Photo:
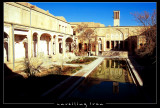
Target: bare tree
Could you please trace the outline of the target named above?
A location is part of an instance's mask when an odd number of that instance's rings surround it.
[[[96,33],[95,28],[90,28],[89,29],[88,24],[82,23],[81,24],[77,26],[76,31],[78,34],[78,39],[81,40],[83,46],[84,39],[85,40],[87,40],[89,45],[88,44],[89,47],[87,49],[87,53],[89,50],[88,49],[92,50],[91,49],[91,43],[96,43],[97,39],[97,37]],[[82,47],[82,52],[84,52],[84,50]]]
[[[146,36],[146,43],[143,47],[143,50],[139,50],[138,52],[141,56],[145,56],[146,54],[151,55],[152,55],[155,50],[156,44],[156,33],[157,29],[156,14],[156,10],[152,10],[154,11],[152,13],[148,13],[150,12],[145,11],[142,13],[137,12],[133,13],[130,13],[134,16],[135,20],[143,26],[144,26],[143,29],[142,29],[138,32],[141,32],[141,34]]]

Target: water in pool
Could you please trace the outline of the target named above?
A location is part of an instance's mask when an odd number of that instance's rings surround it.
[[[135,102],[139,102],[142,100],[141,95],[137,87],[133,82],[132,78],[129,71],[125,60],[123,59],[106,59],[87,77],[68,97],[68,99],[74,101],[96,101],[115,102]]]

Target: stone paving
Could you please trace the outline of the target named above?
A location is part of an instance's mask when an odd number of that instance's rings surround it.
[[[71,75],[72,76],[62,82],[56,86],[47,91],[43,94],[41,95],[44,97],[50,96],[48,97],[54,96],[55,99],[55,97],[58,98],[62,98],[74,88],[86,77],[102,62],[104,58],[105,57],[98,57],[98,59],[97,59],[91,63],[87,65],[83,65],[82,69],[75,73]]]

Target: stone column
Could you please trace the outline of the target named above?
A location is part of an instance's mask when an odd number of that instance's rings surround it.
[[[53,44],[54,42],[53,49],[54,56],[56,51],[55,48],[56,50],[55,43],[55,38],[56,38],[54,34],[53,36]]]
[[[90,52],[92,55],[92,44],[90,44]]]
[[[117,49],[115,48],[116,46],[116,41],[114,39],[114,49]]]
[[[76,39],[76,47],[78,50],[79,51],[78,43],[78,39]]]
[[[96,55],[98,56],[99,49],[98,51],[99,42],[97,45],[96,43]]]
[[[120,41],[119,39],[118,46],[119,51],[120,49]]]
[[[40,51],[40,34],[37,34],[37,57],[39,55]]]
[[[59,44],[58,39],[58,35],[56,35],[55,40],[55,46],[56,50],[55,48],[55,54],[58,55],[59,53]]]
[[[105,51],[106,47],[106,45],[105,36],[103,42],[104,40],[103,44],[104,42],[103,48],[104,46],[104,50],[102,51]]]
[[[14,49],[13,44],[13,38],[14,32],[11,30],[14,29],[11,25],[10,27],[9,34],[8,33],[9,37],[9,42],[8,46],[9,50],[9,62],[13,63],[14,59],[13,61],[13,54],[14,56],[13,51],[13,47]]]
[[[62,46],[63,50],[63,55],[65,58],[66,52],[66,36],[63,36],[62,43],[63,41],[63,48]]]
[[[109,48],[111,51],[111,39],[109,45],[110,43]]]
[[[28,57],[29,59],[32,55],[31,47],[32,45],[32,39],[33,35],[32,37],[32,31],[30,29],[27,36],[28,44]]]
[[[113,60],[109,60],[109,69],[111,69],[111,61]]]
[[[51,47],[50,50],[51,48],[50,55],[53,56],[53,36],[51,36],[51,45],[50,45]]]

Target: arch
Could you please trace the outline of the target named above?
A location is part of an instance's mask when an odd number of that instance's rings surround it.
[[[119,29],[116,29],[112,30],[112,33],[111,40],[124,40],[124,36],[123,32]]]
[[[69,36],[66,40],[66,42],[72,43],[73,41],[74,40],[70,37]]]
[[[78,47],[79,45],[79,52],[81,52],[82,48],[82,43],[79,43]]]
[[[116,30],[122,33],[123,36],[124,34],[121,30],[117,28]]]
[[[99,37],[98,41],[102,41],[101,37],[100,39]]]
[[[51,38],[51,35],[47,33],[43,33],[42,35],[41,33],[40,40],[45,40],[49,39],[50,42]]]
[[[124,36],[123,32],[119,29],[116,29],[117,33],[119,34],[119,38],[120,40],[124,40]]]
[[[40,52],[42,52],[46,55],[49,55],[51,50],[51,35],[47,33],[43,33],[42,35],[41,33],[40,40],[40,47],[39,45],[40,49]]]
[[[38,34],[39,33],[35,32],[34,31],[33,36],[37,36]]]
[[[9,38],[9,36],[5,31],[4,34],[4,38]]]
[[[111,50],[123,50],[124,48],[124,34],[121,29],[117,28],[113,29],[111,31],[112,34],[111,35],[111,44],[110,42],[111,47],[110,45]]]
[[[37,36],[38,34],[39,33],[35,32],[34,31],[33,36]]]
[[[87,51],[88,46],[87,43],[84,43],[84,51]]]
[[[102,48],[102,39],[100,37],[98,40],[98,48],[99,54],[101,54]]]
[[[52,34],[53,41],[51,42],[54,42],[50,44],[52,44],[52,49],[54,55],[56,51],[56,43],[57,35],[56,34]]]
[[[4,33],[4,38],[3,36],[4,40],[4,61],[9,61],[9,56],[8,54],[9,50],[8,52],[9,49],[8,44],[9,46],[8,41],[9,36],[5,31]]]
[[[71,37],[67,37],[69,38],[66,38],[66,51],[68,52],[72,52],[72,45],[73,39]]]
[[[24,58],[28,58],[28,42],[27,35],[15,34],[15,42],[14,46],[15,44],[14,50],[15,48],[15,59],[18,61],[23,59]]]
[[[36,57],[37,55],[38,50],[37,52],[38,49],[38,44],[37,46],[38,36],[37,38],[38,34],[39,33],[35,32],[33,34],[33,56]]]
[[[53,35],[53,39],[57,38],[56,37],[56,35]]]
[[[48,33],[42,33],[41,36],[52,36]]]

